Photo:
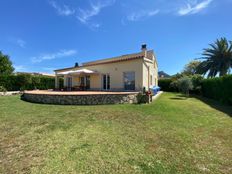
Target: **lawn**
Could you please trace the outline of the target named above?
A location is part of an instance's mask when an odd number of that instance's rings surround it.
[[[9,96],[0,98],[0,173],[124,173],[218,173],[232,173],[232,107],[222,106],[211,101],[192,97],[187,99],[174,93],[164,93],[160,98],[151,104],[147,105],[115,105],[93,106],[66,106],[35,104],[21,101],[18,96]]]

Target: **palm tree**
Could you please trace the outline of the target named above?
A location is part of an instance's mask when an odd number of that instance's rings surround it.
[[[232,68],[232,41],[227,41],[227,39],[226,38],[222,38],[219,40],[218,38],[217,41],[213,44],[209,44],[210,46],[210,48],[204,49],[203,56],[201,59],[205,60],[201,62],[197,68],[197,72],[198,74],[202,74],[204,75],[208,73],[208,78],[215,77],[219,72],[219,76],[223,76],[229,73],[231,68]]]

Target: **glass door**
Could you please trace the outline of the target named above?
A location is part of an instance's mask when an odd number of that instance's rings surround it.
[[[86,89],[90,89],[90,76],[85,76],[85,81],[86,85],[85,83]]]
[[[85,86],[85,79],[82,75],[82,77],[80,77],[80,84],[81,86]]]
[[[70,88],[72,87],[72,77],[67,77],[67,87]]]
[[[102,77],[102,89],[105,90],[109,90],[110,88],[110,75],[108,74],[103,74]]]
[[[83,90],[91,89],[90,88],[90,76],[83,76],[81,77],[80,78],[80,85]]]

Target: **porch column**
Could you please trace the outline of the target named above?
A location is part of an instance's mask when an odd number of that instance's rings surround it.
[[[59,78],[56,74],[55,79],[55,89],[59,89]]]

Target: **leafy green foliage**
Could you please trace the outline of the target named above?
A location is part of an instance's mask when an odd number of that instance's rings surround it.
[[[193,75],[197,73],[197,67],[200,65],[201,61],[200,61],[195,60],[191,61],[187,64],[185,65],[184,69],[181,74],[186,75]]]
[[[201,94],[202,84],[202,83],[204,79],[201,75],[197,74],[190,76],[192,81],[193,87],[193,89],[191,91],[192,93],[197,94]]]
[[[209,79],[207,79],[203,80],[202,85],[202,92],[203,96],[214,99],[223,103],[224,103],[232,105],[232,75],[227,75],[229,76],[225,76],[218,78],[220,77]]]
[[[21,74],[17,75],[0,75],[0,86],[4,86],[8,91],[27,90],[40,89],[53,89],[55,84],[55,79],[51,77],[39,76],[34,76],[27,74]],[[62,84],[62,81],[59,83]]]
[[[201,74],[205,74],[204,75],[208,73],[208,77],[212,78],[219,74],[219,76],[223,76],[227,74],[229,74],[230,68],[232,68],[232,42],[227,40],[226,38],[220,38],[222,39],[218,40],[213,44],[209,44],[211,48],[204,49],[203,57],[201,59],[205,60],[204,61],[200,63],[197,69],[197,73]]]
[[[28,74],[20,74],[18,75],[17,76],[17,81],[16,82],[17,86],[21,87],[20,88],[20,90],[26,90],[28,87],[32,82],[32,76]]]
[[[171,85],[173,81],[173,79],[169,78],[167,79],[159,79],[158,81],[158,85],[161,89],[163,91],[174,92],[178,90],[173,86]]]
[[[7,91],[5,87],[1,86],[0,87],[0,92],[6,92]]]
[[[4,55],[0,50],[0,75],[8,75],[13,73],[14,69],[12,65],[12,61],[11,63],[10,58],[8,55]]]
[[[205,97],[214,99],[223,103],[229,104],[232,105],[232,75],[228,75],[226,76],[208,79],[204,79],[201,75],[195,75],[184,77],[168,79],[163,79],[159,80],[159,85],[163,91],[173,91],[173,89],[177,91],[182,91],[186,89],[180,89],[185,86],[183,85],[187,85],[190,87],[189,90],[191,94],[196,94],[205,96]],[[182,84],[181,82],[183,78],[188,78],[187,82],[186,81]],[[189,84],[185,84],[185,82],[188,83]],[[186,93],[186,92],[187,91],[183,92]]]
[[[187,95],[188,97],[189,95],[189,91],[193,89],[193,86],[192,81],[190,77],[184,76],[186,77],[183,77],[177,80],[177,84],[179,91]]]
[[[149,99],[149,95],[148,97],[145,93],[141,93],[141,91],[137,96],[138,105],[139,104],[148,103]]]

